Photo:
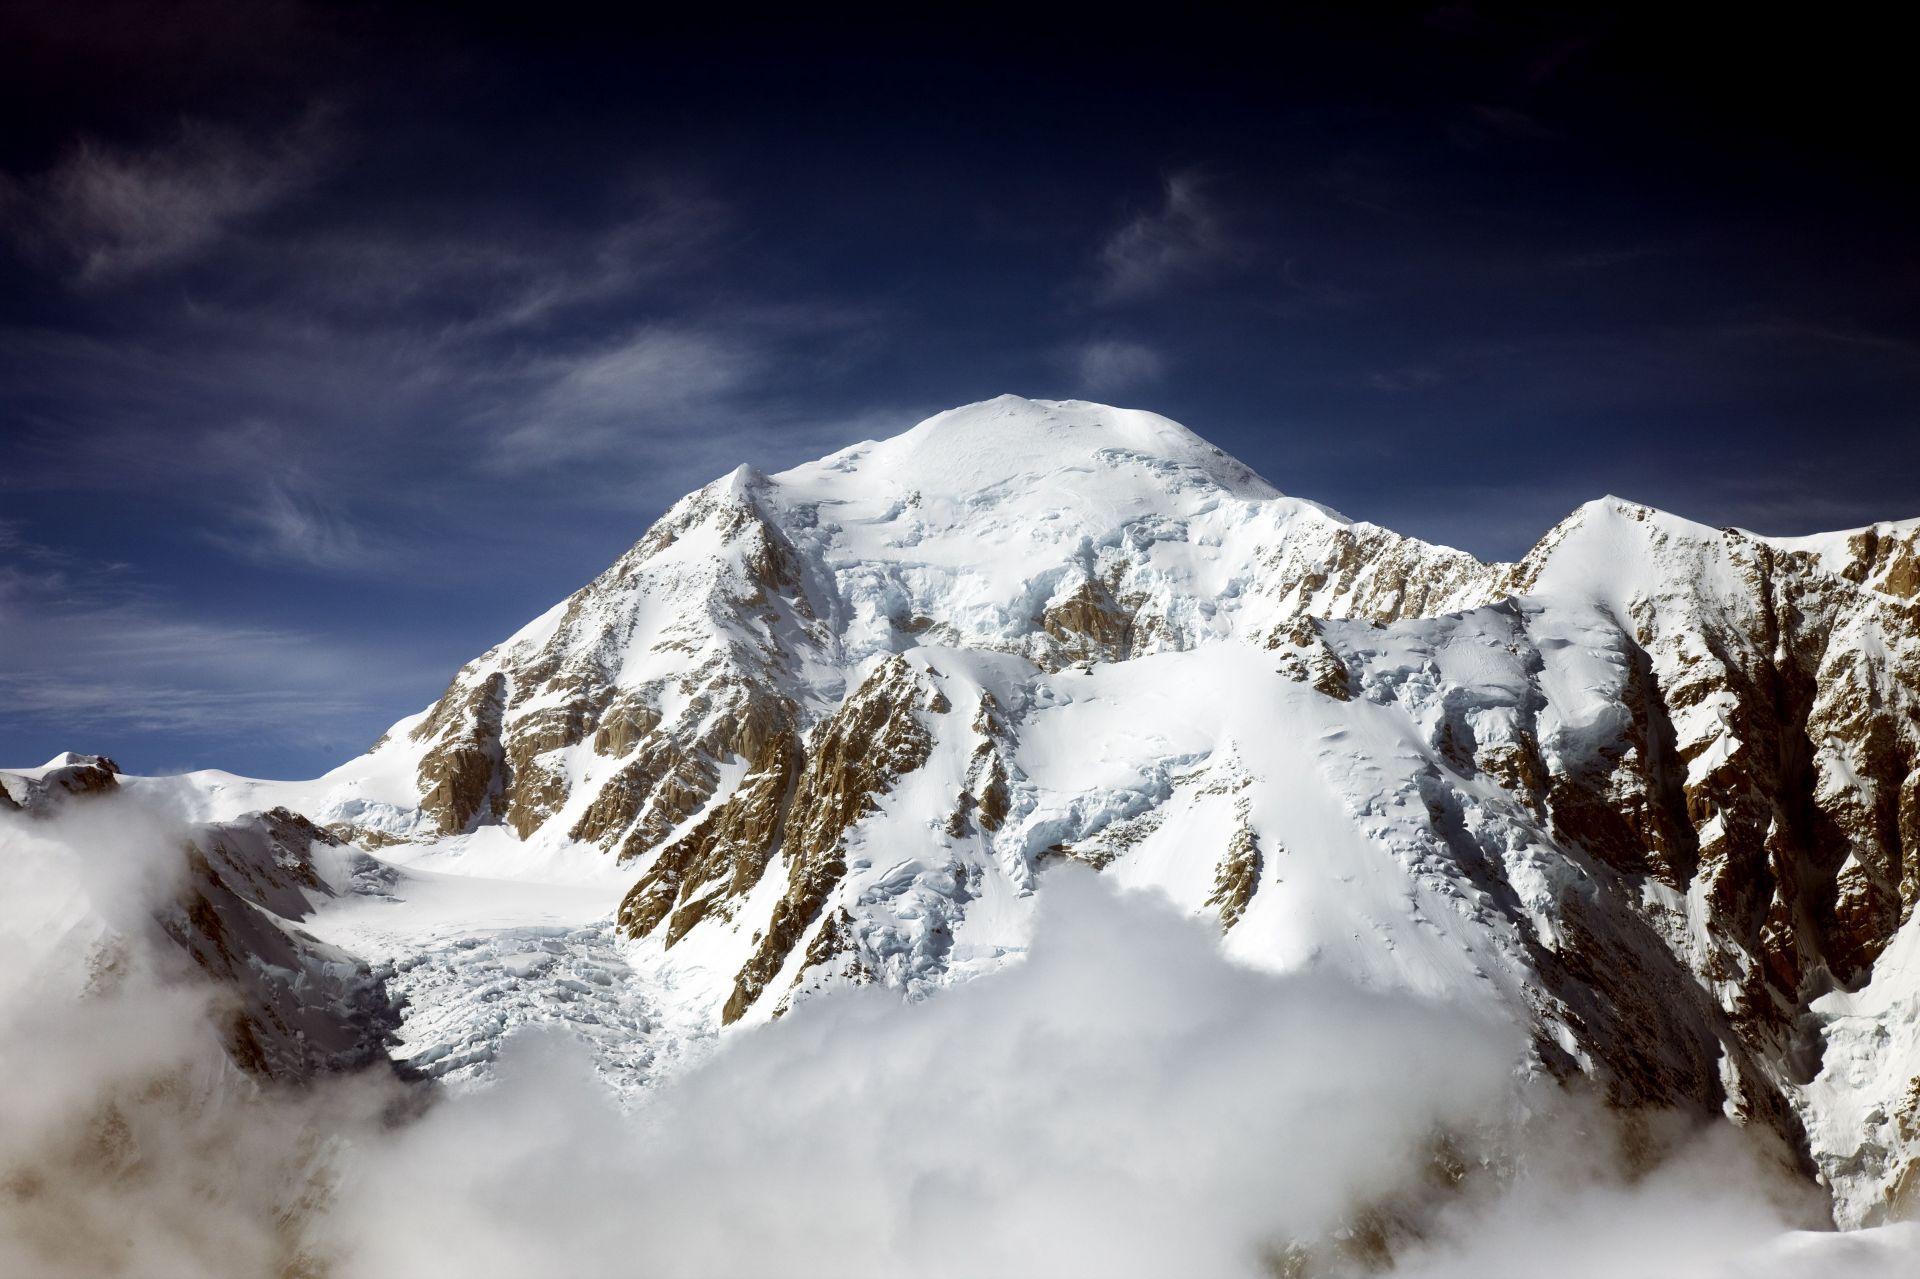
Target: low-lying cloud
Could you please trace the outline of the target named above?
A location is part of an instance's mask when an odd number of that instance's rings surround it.
[[[1680,1137],[1651,1172],[1629,1173],[1610,1112],[1521,1077],[1518,1028],[1320,975],[1272,976],[1229,964],[1206,925],[1078,874],[1051,878],[1031,955],[1020,965],[912,1006],[872,987],[817,999],[770,1026],[743,1033],[624,1113],[564,1032],[527,1033],[510,1043],[491,1085],[401,1114],[405,1084],[371,1077],[292,1091],[257,1086],[219,1059],[215,997],[185,981],[144,919],[184,833],[173,818],[112,800],[47,821],[0,815],[0,1068],[0,1272],[233,1275],[795,1274],[1304,1276],[1393,1272],[1418,1276],[1798,1276],[1907,1274],[1920,1249],[1913,1233],[1775,1238],[1818,1215],[1810,1193],[1778,1177],[1731,1129]]]
[[[499,1264],[568,1270],[627,1255],[656,1275],[823,1273],[1198,1275],[1258,1273],[1262,1251],[1326,1233],[1354,1206],[1418,1183],[1422,1147],[1450,1120],[1494,1107],[1506,1093],[1518,1043],[1510,1027],[1470,1023],[1446,1011],[1313,978],[1274,978],[1227,964],[1208,933],[1160,908],[1120,900],[1090,879],[1055,883],[1039,939],[1026,965],[911,1007],[873,988],[820,1002],[767,1029],[743,1035],[703,1066],[667,1086],[624,1126],[594,1094],[586,1068],[553,1043],[521,1043],[496,1090],[444,1105],[398,1139],[343,1198],[358,1274],[458,1272]]]

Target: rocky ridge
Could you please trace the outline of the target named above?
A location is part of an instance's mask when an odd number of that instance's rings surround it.
[[[151,850],[163,881],[145,921],[104,919],[43,922],[96,936],[91,957],[95,987],[113,984],[129,949],[155,943],[175,956],[171,981],[211,984],[217,1023],[229,1058],[254,1077],[290,1082],[388,1064],[387,1042],[401,1021],[399,1004],[387,991],[384,976],[358,957],[311,935],[299,926],[322,903],[347,893],[377,893],[394,878],[391,869],[284,807],[223,821],[179,826],[165,818],[135,823],[135,838],[172,846]],[[122,804],[119,768],[110,758],[67,753],[36,770],[0,774],[0,818],[28,823],[57,819],[73,805]]]

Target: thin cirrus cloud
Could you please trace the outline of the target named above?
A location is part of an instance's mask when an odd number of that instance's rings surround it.
[[[240,557],[260,564],[290,563],[319,570],[364,573],[383,567],[390,558],[386,550],[317,493],[304,491],[297,480],[271,479],[264,482],[237,513],[235,530],[207,534],[212,543]]]
[[[331,111],[315,107],[286,130],[263,140],[215,123],[187,119],[169,142],[142,150],[83,137],[52,169],[24,180],[0,175],[0,215],[17,246],[29,257],[54,267],[82,287],[111,286],[201,254],[241,222],[283,200],[319,175],[336,144]]]
[[[124,565],[93,561],[32,543],[13,528],[0,533],[0,629],[7,637],[7,660],[0,672],[0,699],[18,723],[56,725],[60,731],[165,731],[187,737],[254,733],[269,725],[300,725],[299,732],[317,736],[360,731],[370,711],[431,682],[428,663],[410,664],[389,645],[349,645],[297,629],[240,624],[184,615],[152,595]]]
[[[498,434],[494,461],[501,466],[553,465],[616,455],[635,442],[636,430],[689,429],[710,405],[742,392],[753,381],[764,359],[750,343],[726,339],[699,329],[663,324],[644,327],[613,344],[567,359],[547,359],[528,371],[539,387],[511,406],[515,421]]]
[[[1099,277],[1097,291],[1100,301],[1112,303],[1137,300],[1156,295],[1174,284],[1202,277],[1238,256],[1242,252],[1225,215],[1200,174],[1185,171],[1165,177],[1159,204],[1135,215],[1106,239],[1098,253]]]
[[[726,204],[699,188],[676,184],[658,184],[643,197],[640,210],[593,239],[590,252],[575,261],[541,264],[543,269],[526,273],[516,290],[495,310],[493,322],[502,329],[535,322],[562,310],[611,298],[671,274],[682,273],[703,260],[707,248],[725,231],[730,213]]]
[[[570,312],[629,301],[711,263],[712,251],[731,223],[731,208],[695,181],[666,177],[638,184],[606,223],[577,230],[524,221],[475,227],[462,224],[400,227],[356,226],[325,228],[275,244],[270,267],[281,303],[299,308],[303,323],[318,317],[362,331],[368,324],[424,328],[440,348],[487,341],[564,321]]]

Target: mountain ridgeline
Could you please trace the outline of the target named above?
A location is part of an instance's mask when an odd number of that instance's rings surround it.
[[[773,476],[742,467],[679,502],[600,577],[459,671],[441,699],[305,792],[305,815],[362,849],[509,838],[557,857],[613,860],[629,874],[615,917],[637,973],[673,972],[688,1015],[721,1026],[776,1017],[833,985],[879,982],[915,996],[1017,959],[1051,867],[1077,863],[1217,920],[1230,953],[1267,968],[1330,966],[1369,982],[1503,1010],[1529,1025],[1536,1071],[1592,1080],[1613,1103],[1725,1115],[1773,1133],[1851,1225],[1920,1211],[1920,602],[1920,520],[1792,540],[1706,527],[1613,497],[1581,506],[1515,564],[1486,563],[1289,497],[1182,427],[1148,413],[1002,396]]]

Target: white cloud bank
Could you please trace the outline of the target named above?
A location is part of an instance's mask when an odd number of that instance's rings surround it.
[[[1441,1010],[1310,978],[1277,979],[1226,964],[1208,932],[1165,911],[1118,899],[1091,880],[1054,883],[1040,940],[1025,966],[908,1008],[878,989],[812,1004],[769,1029],[741,1036],[623,1125],[595,1094],[587,1067],[551,1044],[524,1044],[496,1090],[446,1105],[402,1136],[343,1200],[356,1273],[468,1273],[477,1267],[586,1269],[609,1257],[643,1258],[647,1274],[1197,1275],[1256,1273],[1263,1246],[1328,1230],[1355,1204],[1419,1180],[1419,1150],[1439,1124],[1498,1105],[1518,1047],[1508,1027],[1467,1023]]]
[[[1617,1171],[1606,1114],[1516,1089],[1517,1034],[1446,1009],[1313,976],[1272,977],[1228,964],[1208,928],[1086,878],[1055,878],[1029,962],[911,1007],[876,989],[820,999],[770,1027],[746,1033],[624,1115],[568,1039],[531,1034],[513,1042],[494,1085],[388,1123],[399,1085],[362,1079],[295,1093],[263,1092],[219,1062],[206,1002],[169,979],[165,955],[135,918],[165,881],[147,873],[179,836],[163,815],[127,816],[118,800],[48,823],[0,814],[0,1148],[0,1273],[391,1276],[544,1274],[1253,1276],[1364,1273],[1377,1237],[1392,1244],[1399,1276],[1907,1275],[1920,1250],[1912,1233],[1778,1239],[1807,1210],[1727,1132],[1692,1145],[1638,1180]],[[1287,1253],[1288,1240],[1319,1240],[1318,1251]]]

